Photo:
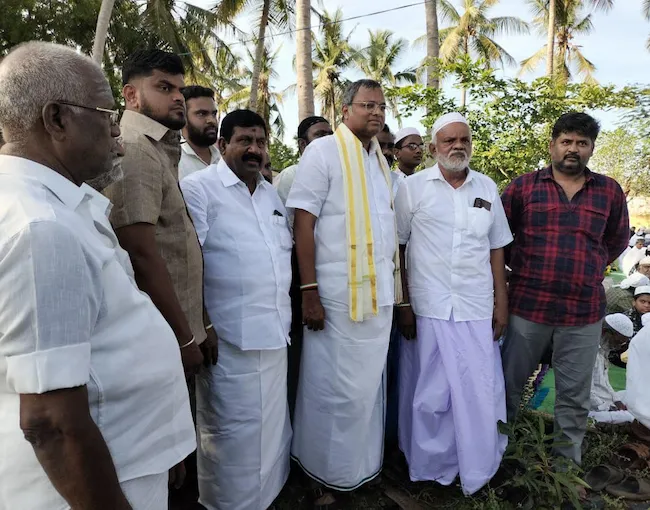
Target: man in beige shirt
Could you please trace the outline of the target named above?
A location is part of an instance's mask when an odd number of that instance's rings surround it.
[[[124,178],[106,189],[105,193],[114,205],[110,218],[121,245],[129,253],[140,289],[147,293],[170,325],[177,337],[186,374],[193,374],[198,371],[205,355],[206,359],[216,364],[216,343],[213,330],[204,319],[203,292],[203,260],[197,236],[178,185],[178,165],[181,151],[179,131],[186,123],[185,103],[182,91],[184,84],[184,68],[179,56],[159,50],[140,50],[131,55],[123,65],[123,93],[127,108],[120,122],[126,155],[122,163]]]

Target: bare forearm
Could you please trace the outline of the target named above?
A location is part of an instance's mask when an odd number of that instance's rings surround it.
[[[490,261],[493,278],[495,298],[496,302],[500,304],[507,304],[507,290],[506,281],[505,258],[504,250],[502,247],[501,249],[491,250],[490,255]]]
[[[152,253],[145,255],[131,254],[131,258],[134,269],[137,284],[141,290],[149,295],[152,301],[172,328],[180,345],[186,343],[193,337],[189,324],[177,298],[173,284],[165,262],[159,254]]]
[[[401,280],[403,296],[403,300],[406,304],[410,302],[408,287],[408,275],[406,265],[406,258],[405,254],[406,250],[406,245],[399,245],[399,252],[401,271]]]
[[[54,487],[74,510],[132,510],[120,487],[113,462],[103,437],[92,420],[88,419],[83,425],[77,424],[69,429],[46,425],[24,429],[25,438],[32,444],[37,458]]]

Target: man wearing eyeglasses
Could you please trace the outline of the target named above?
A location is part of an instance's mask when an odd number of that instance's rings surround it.
[[[423,158],[424,144],[421,136],[417,128],[411,127],[405,127],[396,133],[395,138],[395,156],[399,167],[394,172],[402,179],[413,174],[415,170],[421,163]]]
[[[390,170],[376,138],[384,126],[386,105],[380,84],[371,80],[360,80],[350,85],[344,94],[343,121],[334,134],[312,141],[303,154],[286,205],[295,209],[294,229],[301,282],[304,335],[302,359],[294,421],[293,457],[313,480],[331,489],[346,491],[354,490],[378,475],[382,464],[385,406],[385,368],[395,296],[394,281],[396,245],[396,231],[392,200]],[[321,506],[333,504],[334,496],[317,487],[314,494],[315,504]]]

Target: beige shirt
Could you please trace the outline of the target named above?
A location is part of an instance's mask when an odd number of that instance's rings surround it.
[[[114,229],[138,223],[148,223],[156,226],[156,239],[161,256],[165,261],[179,301],[197,343],[201,343],[206,337],[203,321],[203,262],[200,245],[178,184],[178,165],[181,153],[179,132],[170,130],[147,116],[127,110],[122,117],[121,129],[125,150],[125,155],[122,165],[125,178],[106,189],[104,193],[114,204],[110,217]]]

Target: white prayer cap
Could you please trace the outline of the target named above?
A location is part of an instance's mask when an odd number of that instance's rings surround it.
[[[634,329],[633,324],[630,318],[625,315],[621,313],[617,313],[605,316],[605,322],[614,330],[625,337],[630,338],[634,335]]]
[[[638,272],[636,272],[626,278],[620,283],[620,287],[623,289],[635,288],[645,286],[650,286],[650,279],[646,276]],[[650,257],[645,257],[649,259]]]
[[[650,294],[650,286],[639,286],[637,287],[636,287],[634,295],[635,297],[644,294]]]
[[[411,127],[407,127],[400,129],[395,135],[395,144],[396,144],[405,138],[409,136],[415,135],[416,136],[420,136],[420,134],[417,128]]]
[[[650,256],[646,256],[640,260],[638,264],[641,265],[650,265]]]
[[[648,326],[646,325],[650,324],[650,313],[646,313],[641,316],[642,325],[644,326]]]
[[[435,141],[435,138],[438,131],[450,124],[455,123],[462,123],[468,126],[470,125],[463,115],[457,112],[452,112],[444,115],[438,118],[434,124],[432,130],[432,140]]]

